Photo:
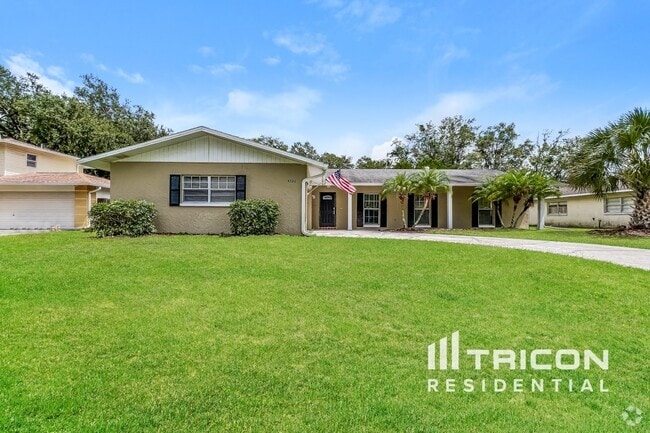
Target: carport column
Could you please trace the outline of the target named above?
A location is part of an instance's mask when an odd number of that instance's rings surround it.
[[[448,191],[447,194],[447,228],[452,230],[453,226],[453,190],[451,186],[450,186]]]
[[[347,230],[351,231],[352,229],[352,194],[347,194],[348,198],[347,207]]]

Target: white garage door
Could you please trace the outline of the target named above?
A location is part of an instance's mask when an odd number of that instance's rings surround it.
[[[0,192],[0,229],[46,229],[57,225],[63,228],[74,228],[74,192]]]

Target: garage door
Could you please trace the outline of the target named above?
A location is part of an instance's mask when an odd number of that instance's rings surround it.
[[[63,228],[74,228],[74,192],[0,192],[0,229],[46,229],[57,225]]]

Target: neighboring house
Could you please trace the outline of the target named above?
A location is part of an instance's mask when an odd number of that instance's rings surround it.
[[[105,200],[109,198],[110,182],[106,179],[83,174],[79,170],[77,162],[78,158],[8,138],[2,138],[0,142],[0,229],[49,229],[53,228],[70,229],[87,227],[89,208],[98,200]]]
[[[410,170],[342,170],[342,174],[356,186],[357,194],[350,196],[326,182],[327,168],[323,163],[204,127],[198,127],[147,142],[85,158],[78,163],[111,172],[111,195],[113,199],[144,199],[154,203],[158,211],[157,227],[160,232],[181,233],[216,233],[229,232],[228,206],[235,200],[250,198],[272,199],[279,203],[281,213],[278,232],[292,234],[323,228],[349,229],[358,228],[401,228],[401,210],[396,196],[381,201],[378,195],[384,181],[398,173]],[[475,187],[498,172],[479,170],[446,170],[453,189],[448,193],[442,193],[429,209],[424,222],[427,227],[492,227],[500,225],[495,218],[496,204],[473,204],[469,198]],[[414,196],[409,201],[409,215],[415,215],[423,202]],[[504,220],[510,217],[511,210],[503,205]]]
[[[632,191],[628,189],[622,189],[608,194],[602,199],[597,198],[594,193],[577,190],[567,186],[562,186],[560,197],[548,198],[542,202],[544,207],[544,224],[548,226],[563,227],[580,227],[603,228],[623,226],[627,226],[634,207],[634,196]],[[529,224],[537,224],[538,218],[537,200],[534,207],[529,210]]]

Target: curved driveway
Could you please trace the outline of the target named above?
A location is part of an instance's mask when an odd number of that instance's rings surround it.
[[[457,243],[500,247],[552,253],[588,259],[608,262],[628,267],[650,270],[650,250],[593,244],[588,244],[507,238],[479,237],[455,235],[431,234],[416,232],[377,231],[363,230],[354,230],[350,231],[336,230],[326,231],[313,231],[316,236],[333,237],[377,238],[390,239],[433,241]]]

